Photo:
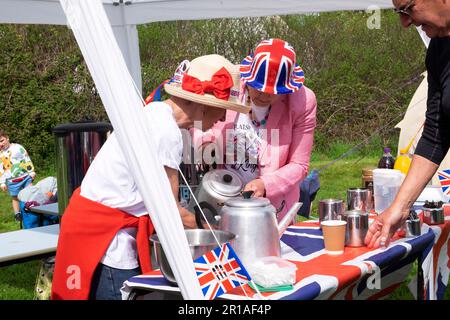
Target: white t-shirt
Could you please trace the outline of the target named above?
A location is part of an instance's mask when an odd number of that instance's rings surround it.
[[[240,114],[237,121],[234,126],[234,138],[227,141],[227,143],[233,145],[227,145],[227,150],[234,150],[235,155],[233,164],[226,164],[225,167],[237,173],[243,181],[244,185],[259,177],[258,160],[258,150],[262,142],[259,130],[252,122],[250,115],[244,114]],[[258,122],[265,118],[269,110],[269,106],[265,106],[263,107],[252,105],[252,112]],[[259,128],[263,128],[266,126],[262,126]]]
[[[117,140],[116,135],[112,133],[100,150],[89,168],[81,184],[81,196],[113,208],[121,210],[135,216],[141,216],[147,213],[143,199],[130,173],[129,166]],[[162,102],[154,102],[144,108],[144,112],[152,128],[152,132],[157,153],[162,164],[176,170],[182,159],[183,142],[181,132],[176,123],[170,106]],[[136,228],[124,228],[118,232],[111,242],[107,251],[102,259],[102,263],[113,268],[124,269],[133,269],[139,266],[136,247]]]

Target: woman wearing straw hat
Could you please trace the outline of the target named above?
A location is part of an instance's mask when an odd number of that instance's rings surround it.
[[[204,135],[201,143],[215,141],[219,153],[217,161],[224,164],[225,168],[236,171],[245,183],[244,191],[254,191],[254,196],[268,198],[278,211],[281,218],[299,198],[299,182],[307,176],[316,122],[316,101],[315,94],[303,84],[304,80],[303,70],[296,64],[296,56],[294,48],[285,41],[278,39],[269,39],[259,43],[252,54],[246,57],[240,66],[241,86],[243,87],[241,99],[252,107],[249,114],[240,114],[230,110],[226,112],[226,120],[215,125],[211,130],[212,136]],[[195,139],[197,144],[199,139]]]
[[[52,299],[121,299],[120,289],[123,282],[131,277],[151,270],[149,243],[149,236],[154,230],[142,198],[128,169],[130,165],[123,154],[114,132],[105,143],[90,166],[79,189],[75,191],[63,216],[56,257],[55,271],[52,289]],[[147,104],[144,113],[153,127],[154,143],[158,150],[158,156],[166,171],[176,200],[178,199],[178,166],[181,161],[183,142],[180,129],[190,129],[196,121],[203,121],[203,127],[207,129],[224,117],[226,109],[242,112],[249,112],[238,100],[240,87],[238,74],[233,71],[234,65],[220,55],[209,55],[182,62],[171,81],[165,85],[165,90],[171,95],[166,101]],[[194,215],[178,205],[179,212],[185,228],[195,228]]]

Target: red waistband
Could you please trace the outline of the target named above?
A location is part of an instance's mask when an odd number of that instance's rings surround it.
[[[27,175],[17,178],[8,180],[10,181],[8,182],[16,183],[21,182],[27,177],[29,176]]]

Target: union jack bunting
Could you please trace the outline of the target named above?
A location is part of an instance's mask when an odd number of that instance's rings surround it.
[[[305,79],[303,69],[296,64],[296,56],[294,48],[285,41],[278,39],[269,39],[261,42],[256,48],[254,54],[247,56],[242,62],[240,67],[241,77],[246,84],[260,91],[272,94],[284,94],[296,92],[302,86]]]
[[[243,283],[245,284],[251,280],[249,275],[229,243],[225,243],[193,261],[197,275],[203,294],[206,298],[211,300],[227,292]]]
[[[450,169],[446,169],[448,170],[438,171],[438,175],[442,191],[446,196],[450,197]]]

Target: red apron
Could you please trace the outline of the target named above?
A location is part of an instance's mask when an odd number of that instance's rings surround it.
[[[62,218],[61,227],[55,261],[55,269],[53,278],[51,299],[57,300],[61,299],[68,300],[83,300],[88,299],[93,275],[95,270],[108,248],[110,243],[119,230],[128,227],[138,227],[136,239],[140,266],[143,273],[151,271],[149,235],[153,233],[153,226],[148,215],[137,217],[131,215],[117,209],[111,208],[83,197],[80,194],[79,187],[74,192]]]

